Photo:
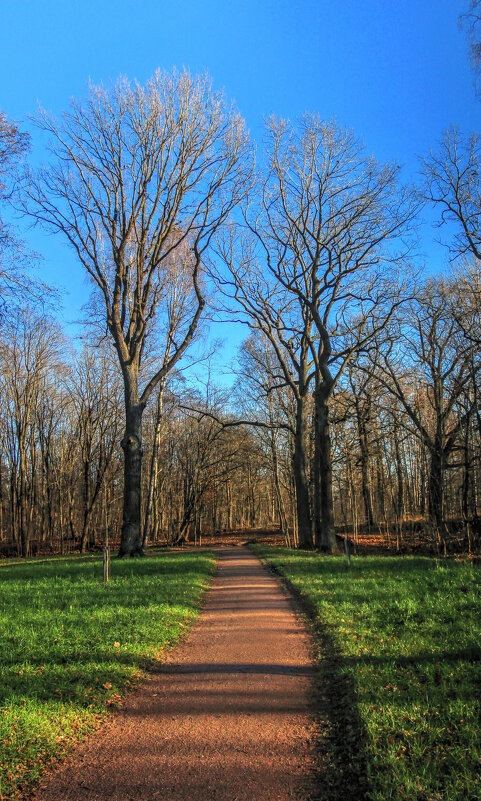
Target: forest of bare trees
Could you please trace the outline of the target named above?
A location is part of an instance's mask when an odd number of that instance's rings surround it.
[[[257,162],[241,117],[203,78],[158,72],[144,88],[121,80],[109,90],[92,87],[85,103],[75,102],[60,123],[41,112],[36,124],[51,136],[51,158],[42,168],[22,167],[29,139],[2,115],[0,119],[0,200],[71,244],[92,285],[92,299],[81,338],[71,339],[54,316],[45,287],[26,278],[24,248],[6,222],[0,226],[2,311],[0,353],[0,550],[5,555],[92,549],[114,541],[123,555],[138,555],[150,544],[202,543],[202,536],[258,528],[279,531],[286,544],[332,552],[344,534],[356,544],[401,548],[420,546],[440,553],[478,549],[481,543],[480,192],[478,139],[452,129],[423,161],[417,187],[405,187],[399,167],[376,162],[349,130],[309,114],[294,124],[270,118]],[[224,327],[245,325],[245,335],[228,388],[208,373],[207,321],[218,318]],[[416,237],[424,204],[434,208],[452,260],[450,274],[417,262]],[[200,367],[179,373],[194,345]]]

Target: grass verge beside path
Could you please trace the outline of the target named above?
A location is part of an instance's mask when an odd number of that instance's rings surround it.
[[[321,761],[325,791],[319,797],[333,799],[345,797],[375,801],[476,801],[481,799],[481,570],[468,563],[440,562],[432,559],[412,557],[357,557],[348,571],[344,558],[272,547],[254,546],[255,552],[282,574],[304,603],[311,619],[318,647],[318,707]]]
[[[111,706],[116,704],[161,650],[173,646],[195,619],[215,567],[213,554],[175,552],[148,556],[140,560],[112,562],[112,581],[102,584],[102,561],[72,559],[0,565],[0,799],[16,798],[42,775],[47,764],[64,754],[72,742],[99,726]]]

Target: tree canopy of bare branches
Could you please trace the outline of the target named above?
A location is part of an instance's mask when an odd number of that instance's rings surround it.
[[[458,443],[459,434],[465,421],[465,415],[456,408],[475,372],[479,369],[473,344],[464,336],[457,312],[453,314],[453,309],[457,304],[457,283],[440,280],[429,280],[401,316],[393,321],[387,347],[382,347],[372,356],[379,360],[374,374],[402,405],[406,414],[406,423],[421,441],[429,454],[428,506],[430,518],[441,534],[445,519],[445,473],[450,457]]]
[[[453,259],[471,254],[477,259],[481,258],[481,144],[478,134],[469,136],[464,135],[454,126],[446,131],[437,150],[431,152],[429,156],[421,161],[424,181],[421,191],[424,199],[437,205],[441,211],[441,222],[454,222],[457,230],[450,249]]]
[[[91,86],[86,101],[74,101],[59,122],[41,110],[36,124],[51,137],[52,163],[26,176],[24,208],[50,230],[60,233],[71,244],[104,304],[105,323],[116,350],[124,382],[126,426],[122,444],[125,453],[123,534],[120,555],[141,554],[141,424],[144,408],[153,391],[179,361],[193,340],[205,303],[201,274],[203,258],[213,236],[245,193],[250,175],[250,146],[242,118],[212,89],[208,77],[192,77],[186,72],[168,74],[157,71],[144,87],[121,79],[110,88]],[[148,374],[140,376],[146,338],[153,339],[162,333],[161,355]]]
[[[299,397],[311,390],[315,406],[314,528],[316,546],[328,551],[335,547],[332,507],[332,473],[328,405],[345,367],[384,325],[403,295],[400,290],[410,244],[408,236],[415,209],[410,191],[399,186],[399,167],[379,164],[369,157],[351,132],[315,116],[305,116],[296,127],[285,121],[272,119],[267,124],[265,167],[245,213],[244,226],[226,237],[219,249],[230,275],[221,281],[225,292],[233,297],[254,328],[258,328],[269,337],[284,375]]]
[[[29,149],[30,139],[28,134],[20,130],[16,123],[9,121],[5,114],[0,111],[0,313],[4,314],[8,307],[8,302],[26,292],[30,293],[32,299],[45,292],[46,288],[33,283],[31,278],[26,274],[33,258],[33,254],[27,252],[19,238],[18,233],[13,225],[5,220],[3,210],[10,204],[14,188],[16,174],[20,163]]]
[[[475,82],[476,90],[478,94],[480,90],[479,79],[481,64],[481,5],[480,0],[469,0],[469,6],[467,11],[460,16],[460,22],[466,33],[468,38],[471,62],[475,77]]]

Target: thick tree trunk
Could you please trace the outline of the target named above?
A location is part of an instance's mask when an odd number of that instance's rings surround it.
[[[379,507],[380,520],[384,522],[386,521],[386,513],[385,490],[385,478],[381,453],[378,453],[376,470],[377,476],[377,491]]]
[[[438,548],[443,550],[445,557],[447,553],[447,541],[446,543],[447,527],[445,517],[444,475],[446,455],[442,447],[432,449],[430,456],[429,486],[428,491],[428,505],[429,519],[433,528],[436,544]]]
[[[123,510],[123,523],[119,557],[131,557],[143,555],[142,544],[141,519],[141,481],[142,447],[141,431],[142,425],[142,415],[145,407],[141,404],[127,405],[126,412],[126,425],[124,438],[121,443],[124,453],[124,487]]]
[[[325,394],[318,388],[314,394],[315,408],[315,446],[314,461],[315,483],[315,544],[318,549],[327,553],[334,553],[337,549],[334,525],[333,504],[331,444],[329,421],[329,409]]]
[[[305,398],[300,398],[297,403],[296,418],[296,429],[294,439],[293,468],[296,492],[296,496],[298,531],[299,548],[313,548],[312,523],[307,475],[306,438],[306,418],[307,414]]]
[[[431,452],[430,457],[429,487],[428,492],[428,507],[429,517],[432,523],[441,528],[444,522],[444,455],[441,449],[436,449]]]

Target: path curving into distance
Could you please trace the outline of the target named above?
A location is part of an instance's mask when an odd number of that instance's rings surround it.
[[[73,757],[47,779],[34,796],[35,801],[231,801],[289,801],[296,798],[305,800],[309,794],[309,777],[314,759],[314,723],[308,708],[313,676],[309,651],[309,639],[289,597],[276,580],[245,547],[218,549],[218,572],[206,597],[206,604],[191,632],[137,691],[131,694],[109,725],[78,748]]]

